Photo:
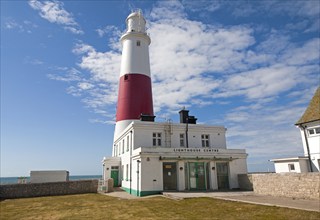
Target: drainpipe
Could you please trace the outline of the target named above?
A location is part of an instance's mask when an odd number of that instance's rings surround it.
[[[186,119],[186,148],[188,148],[189,147],[188,142],[188,116]]]
[[[313,172],[313,170],[311,158],[310,152],[309,145],[306,132],[306,126],[299,125],[300,128],[303,129],[305,139],[306,145],[308,156],[309,163],[310,167],[310,171]]]
[[[139,165],[141,161],[139,160],[137,160],[137,196],[139,196]]]
[[[132,134],[132,129],[130,132],[130,178],[129,176],[130,180],[129,178],[130,183],[130,187],[129,191],[131,195],[132,192],[132,146],[133,148],[132,143],[133,143],[132,139],[133,135]]]

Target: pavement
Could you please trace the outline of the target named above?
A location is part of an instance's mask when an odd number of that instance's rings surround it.
[[[262,205],[290,208],[311,211],[315,211],[320,212],[320,200],[312,200],[302,199],[283,197],[277,197],[257,194],[251,191],[241,191],[219,192],[163,192],[163,195],[154,195],[142,197],[137,197],[119,189],[115,189],[115,192],[106,193],[105,195],[116,197],[120,199],[142,199],[159,196],[163,196],[171,199],[180,200],[188,198],[192,198],[207,197],[231,201],[241,202]]]
[[[204,192],[196,193],[190,192],[192,193],[186,192],[164,192],[163,195],[169,197],[177,199],[182,198],[180,199],[188,198],[203,197],[207,197],[225,200],[232,201],[263,205],[289,208],[320,212],[320,200],[310,200],[293,198],[283,197],[277,197],[257,194],[251,191],[249,192],[241,191],[236,192]]]

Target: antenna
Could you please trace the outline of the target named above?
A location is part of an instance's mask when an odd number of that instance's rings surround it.
[[[134,12],[136,7],[134,5],[132,2],[129,2],[128,4],[131,11],[132,14]]]

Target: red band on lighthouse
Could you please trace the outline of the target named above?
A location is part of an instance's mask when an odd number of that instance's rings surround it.
[[[116,122],[124,120],[132,119],[130,120],[140,119],[141,114],[149,115],[153,115],[153,106],[152,95],[151,78],[143,74],[134,74],[130,73],[121,76],[120,78],[118,98],[118,102],[116,118]]]

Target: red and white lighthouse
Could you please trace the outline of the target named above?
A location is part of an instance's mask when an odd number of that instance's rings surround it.
[[[146,22],[140,10],[130,14],[126,19],[127,31],[121,36],[122,50],[122,56],[120,73],[118,97],[116,120],[116,124],[114,136],[115,140],[121,133],[132,121],[140,119],[141,115],[146,115],[153,116],[153,111],[152,90],[150,73],[149,50],[149,46],[151,42],[150,38],[146,32],[146,27],[145,29]]]

